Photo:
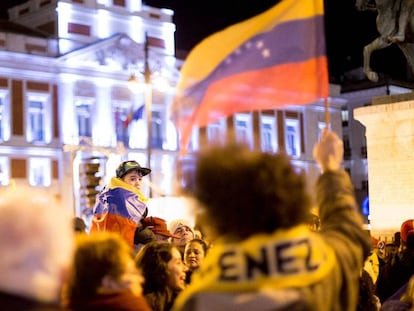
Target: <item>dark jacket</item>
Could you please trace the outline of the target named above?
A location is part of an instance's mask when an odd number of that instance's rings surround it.
[[[376,285],[376,295],[380,298],[381,302],[385,301],[397,291],[406,283],[407,283],[411,276],[414,275],[414,250],[409,249],[405,249],[401,255],[401,258],[395,262],[391,261],[386,264],[380,271],[378,279]]]
[[[386,300],[382,305],[380,311],[408,311],[410,308],[411,307],[409,303],[400,301],[401,300]]]
[[[151,311],[151,309],[143,296],[135,296],[132,292],[127,290],[110,293],[100,294],[92,298],[87,301],[75,302],[70,302],[69,310],[73,311]]]
[[[6,311],[53,311],[64,310],[57,304],[50,304],[44,303],[27,298],[23,297],[2,292],[0,292],[0,309]]]

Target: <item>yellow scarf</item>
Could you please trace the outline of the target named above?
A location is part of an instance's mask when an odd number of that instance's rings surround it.
[[[333,268],[335,263],[335,254],[318,233],[311,232],[305,224],[290,229],[278,230],[271,234],[259,234],[237,243],[229,243],[222,240],[218,240],[205,258],[199,271],[194,274],[190,285],[177,297],[174,310],[179,310],[188,298],[199,292],[240,292],[255,291],[260,288],[279,289],[308,286],[321,280],[327,276]]]
[[[137,195],[139,200],[147,204],[148,198],[144,196],[144,195],[141,191],[134,187],[128,184],[121,179],[116,177],[112,177],[107,187],[111,189],[116,188],[123,188],[136,194]]]

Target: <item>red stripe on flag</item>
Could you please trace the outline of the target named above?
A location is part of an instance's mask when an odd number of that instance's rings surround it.
[[[328,96],[329,92],[327,58],[324,56],[299,63],[290,63],[254,71],[245,72],[216,81],[209,86],[205,95],[201,103],[196,109],[195,113],[189,118],[180,122],[183,129],[181,140],[183,149],[188,145],[192,130],[193,124],[201,127],[238,112],[257,110],[274,109],[284,107],[288,105],[305,105],[311,103]]]

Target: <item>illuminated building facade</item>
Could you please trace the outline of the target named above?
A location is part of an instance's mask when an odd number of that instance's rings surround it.
[[[96,0],[59,1],[53,0],[31,0],[9,10],[9,23],[3,23],[0,35],[0,106],[1,110],[0,145],[1,184],[6,187],[28,186],[43,189],[45,193],[58,195],[79,215],[85,207],[80,193],[83,186],[79,170],[85,162],[100,163],[100,173],[105,181],[114,175],[117,164],[122,160],[135,159],[145,166],[145,152],[147,140],[145,117],[128,123],[128,116],[144,103],[144,93],[139,87],[131,92],[128,86],[128,78],[133,74],[140,78],[144,64],[144,44],[148,42],[148,59],[151,70],[166,77],[173,86],[178,78],[174,41],[175,26],[172,21],[173,11],[149,7],[135,0],[116,1]],[[173,93],[172,88],[163,93],[154,89],[152,104],[154,162],[160,161],[160,165],[173,167],[174,154],[177,150],[177,136],[167,116]],[[167,183],[173,179],[167,174],[170,170],[163,170],[163,176],[154,174],[153,182],[158,184],[158,175]],[[168,189],[171,184],[161,186]]]

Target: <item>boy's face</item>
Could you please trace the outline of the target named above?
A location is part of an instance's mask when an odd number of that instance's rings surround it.
[[[138,189],[141,189],[142,181],[142,174],[138,170],[134,170],[129,172],[122,178],[123,181],[132,186]]]

